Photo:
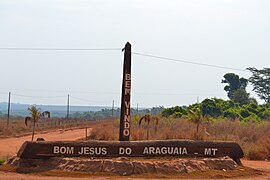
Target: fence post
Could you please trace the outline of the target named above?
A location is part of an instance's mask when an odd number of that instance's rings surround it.
[[[8,101],[8,107],[7,120],[7,129],[9,127],[10,115],[10,106],[11,96],[11,92],[9,92]]]

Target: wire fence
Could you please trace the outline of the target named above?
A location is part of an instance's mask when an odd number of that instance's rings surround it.
[[[57,130],[64,131],[76,128],[88,128],[92,126],[93,121],[90,121],[82,119],[69,119],[57,118],[53,118],[51,119],[41,119],[36,123],[35,127],[35,131],[42,132],[53,130]],[[32,132],[33,127],[33,123],[31,123],[31,122],[26,125],[23,118],[15,118],[11,120],[9,126],[7,126],[6,119],[0,118],[0,137],[11,136],[15,136],[29,134]]]

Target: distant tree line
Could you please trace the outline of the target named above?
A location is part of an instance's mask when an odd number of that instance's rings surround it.
[[[238,119],[242,121],[256,120],[254,121],[270,120],[270,68],[264,68],[261,70],[254,68],[247,68],[253,75],[248,79],[240,77],[236,74],[232,73],[228,73],[223,76],[221,83],[225,84],[224,89],[227,93],[229,100],[225,100],[216,98],[208,98],[204,100],[200,103],[196,103],[189,106],[178,106],[167,108],[161,107],[154,107],[150,109],[138,109],[131,108],[131,115],[146,115],[144,114],[160,115],[164,117],[179,118],[190,118],[190,116],[194,116],[197,114],[203,118],[225,118],[234,120]],[[100,111],[91,111],[80,113],[78,112],[71,115],[71,118],[76,118],[94,120],[102,119],[112,117],[120,117],[120,107],[112,111],[112,109],[103,109]],[[257,94],[259,98],[265,101],[265,104],[259,105],[256,99],[250,96],[250,94],[245,90],[249,82],[253,85],[253,91]]]
[[[74,118],[90,120],[96,120],[108,118],[112,117],[119,118],[120,116],[121,109],[119,108],[113,109],[115,110],[111,109],[105,108],[107,109],[103,109],[100,111],[96,111],[78,112],[74,113],[69,117]],[[156,115],[160,113],[164,108],[165,107],[161,106],[159,107],[154,107],[147,109],[148,108],[139,109],[131,108],[131,115],[142,115],[149,114]]]
[[[224,75],[221,83],[226,83],[224,89],[227,93],[229,100],[225,100],[216,98],[208,99],[208,98],[199,103],[194,104],[187,107],[182,105],[182,107],[178,106],[173,107],[164,109],[161,113],[162,116],[167,117],[172,117],[176,118],[183,117],[188,117],[190,111],[194,110],[199,108],[201,113],[203,117],[220,118],[228,118],[233,120],[238,119],[243,121],[256,120],[254,121],[270,120],[270,68],[264,68],[261,70],[254,68],[247,68],[247,70],[251,71],[252,75],[249,79],[241,78],[237,75],[233,73],[228,73]],[[251,97],[249,93],[246,92],[246,88],[249,82],[253,85],[253,91],[257,94],[259,98],[265,101],[265,104],[259,105],[256,99]]]
[[[213,118],[225,118],[233,120],[238,119],[243,121],[256,120],[254,121],[270,120],[270,104],[268,103],[261,105],[253,101],[251,101],[247,104],[240,105],[242,104],[235,102],[232,100],[226,100],[215,98],[211,98],[213,99],[206,99],[204,100],[200,103],[193,104],[187,107],[185,106],[182,107],[178,106],[173,107],[164,109],[161,113],[161,115],[165,117],[180,118],[180,117],[187,118],[189,110],[193,110],[197,108],[201,109],[201,112],[203,116],[205,116]]]

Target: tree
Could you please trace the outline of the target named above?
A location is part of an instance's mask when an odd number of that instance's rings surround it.
[[[206,121],[210,121],[209,120],[207,116],[203,116],[202,111],[200,108],[196,108],[192,110],[190,110],[188,111],[188,115],[189,119],[188,120],[193,123],[196,124],[196,138],[198,141],[199,137],[199,128],[200,124],[201,124]],[[205,131],[207,134],[206,128]]]
[[[150,122],[155,120],[155,132],[157,131],[157,127],[159,120],[160,119],[156,116],[152,116],[149,114],[145,114],[147,115],[142,116],[139,121],[139,127],[144,119],[146,124],[147,122],[147,141],[149,137],[149,126]]]
[[[206,99],[202,101],[201,106],[202,111],[202,115],[205,116],[217,117],[222,115],[221,108],[220,106],[219,108],[215,100],[215,99]]]
[[[32,142],[34,138],[35,126],[37,122],[40,118],[50,118],[50,113],[49,111],[45,111],[41,113],[37,107],[36,106],[32,106],[28,108],[28,110],[30,113],[31,117],[29,116],[25,117],[25,122],[26,126],[28,125],[28,121],[32,121],[33,125],[32,134]]]
[[[236,90],[233,94],[233,101],[240,104],[241,106],[245,104],[249,104],[250,100],[249,96],[249,92],[248,94],[245,90],[241,89]]]
[[[234,95],[234,93],[235,91],[240,89],[246,91],[245,89],[248,83],[248,80],[244,78],[239,78],[239,76],[233,73],[228,73],[223,76],[224,78],[221,83],[225,83],[229,84],[225,86],[224,89],[226,91],[229,98],[230,99],[232,100]]]
[[[264,68],[260,70],[253,67],[249,67],[251,68],[247,68],[250,72],[251,70],[252,75],[249,79],[249,81],[253,86],[253,91],[255,91],[258,96],[267,103],[270,103],[270,68]]]
[[[174,106],[176,107],[167,108],[163,109],[162,113],[161,111],[162,116],[167,117],[171,116],[177,118],[182,117],[182,115],[187,115],[187,111],[182,107],[178,106]]]

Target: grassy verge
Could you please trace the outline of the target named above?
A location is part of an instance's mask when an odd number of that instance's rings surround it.
[[[266,121],[261,123],[251,122],[229,121],[231,120],[216,119],[211,123],[205,124],[200,126],[200,130],[199,135],[200,140],[219,141],[234,141],[238,143],[242,148],[246,158],[253,160],[270,160],[270,122]],[[179,139],[195,139],[196,130],[196,126],[185,119],[161,119],[156,130],[154,123],[150,122],[149,129],[146,123],[139,126],[137,122],[133,120],[131,124],[131,140],[135,141],[138,140],[146,140],[147,129],[149,132],[149,140],[156,140]],[[97,122],[92,127],[93,129],[88,139],[103,140],[118,140],[119,132],[119,120],[111,120],[107,121],[103,121]]]

